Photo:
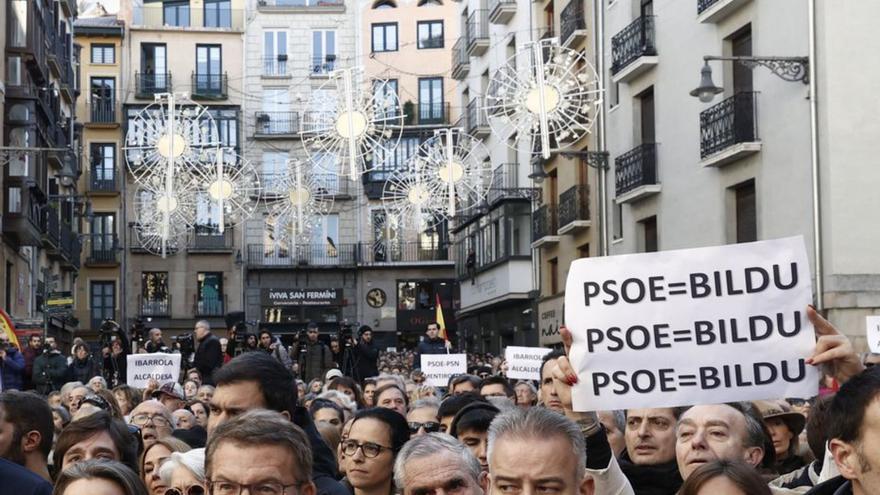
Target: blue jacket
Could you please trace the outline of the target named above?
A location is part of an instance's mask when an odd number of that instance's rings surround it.
[[[23,390],[24,385],[23,381],[25,365],[25,360],[23,355],[15,346],[11,345],[6,350],[6,356],[0,365],[0,380],[2,380],[3,390],[11,390],[9,389]]]
[[[0,459],[0,479],[3,485],[2,493],[6,493],[18,495],[51,495],[53,488],[51,484],[36,474],[25,468],[4,459]]]

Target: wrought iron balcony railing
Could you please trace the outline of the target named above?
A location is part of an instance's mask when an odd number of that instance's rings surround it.
[[[568,4],[562,11],[560,17],[561,26],[560,35],[560,42],[565,43],[574,32],[578,30],[586,30],[583,0],[571,0]]]
[[[136,96],[140,98],[152,98],[154,94],[161,93],[170,92],[172,88],[172,77],[171,73],[148,74],[135,72],[136,88]]]
[[[652,56],[657,54],[655,43],[654,16],[643,16],[636,19],[612,38],[612,65],[611,70],[614,75],[642,56]]]
[[[298,112],[255,112],[255,136],[286,136],[299,134],[300,130],[300,120]]]
[[[564,227],[576,221],[585,221],[590,220],[589,189],[588,185],[583,184],[573,186],[560,194],[559,205],[559,226]]]
[[[720,0],[697,0],[697,4],[698,14],[702,14],[703,12],[711,7]]]
[[[269,77],[280,77],[289,75],[288,68],[288,54],[280,54],[273,57],[264,57],[262,67],[262,75]]]
[[[647,143],[638,146],[619,156],[615,160],[616,195],[620,196],[640,186],[657,184],[656,143]]]
[[[466,74],[469,67],[470,58],[467,49],[467,37],[461,37],[454,43],[452,50],[452,68],[453,74],[460,78],[465,74]]]
[[[198,8],[191,8],[187,5],[174,10],[166,12],[161,2],[157,5],[148,4],[133,9],[133,26],[156,28],[166,28],[170,27],[210,29],[243,30],[245,26],[245,11],[241,9],[233,9],[217,4],[207,4]]]
[[[110,264],[119,262],[119,242],[116,234],[90,234],[85,238],[86,242],[86,263],[93,264]]]
[[[216,296],[206,297],[194,296],[193,311],[194,315],[198,317],[215,316],[221,316],[225,314],[226,302],[226,294],[220,294]]]
[[[96,168],[93,167],[89,174],[89,190],[93,192],[106,192],[104,193],[118,192],[117,179],[115,169],[106,169],[98,167]]]
[[[468,50],[475,44],[480,41],[488,42],[489,38],[489,33],[488,10],[484,9],[479,9],[471,12],[467,21],[467,32]]]
[[[140,313],[141,316],[171,316],[171,295],[167,295],[159,298],[150,298],[145,296],[141,296]]]
[[[489,124],[485,113],[482,107],[482,98],[474,98],[468,103],[466,108],[467,122],[467,128],[468,132],[473,132],[478,129],[484,128],[488,128]]]
[[[311,73],[314,75],[326,75],[333,71],[335,68],[336,55],[330,54],[323,57],[313,57],[312,60]]]
[[[247,263],[252,266],[267,267],[312,266],[371,266],[387,264],[451,261],[447,247],[419,242],[375,242],[377,243],[296,245],[292,246],[252,244],[247,246]]]
[[[200,225],[196,225],[193,232],[190,236],[188,248],[192,251],[227,251],[233,249],[234,231],[232,227],[226,227],[221,234],[216,226]]]
[[[218,99],[226,98],[228,90],[228,74],[206,74],[192,73],[192,96],[195,97]]]
[[[739,143],[758,141],[756,110],[756,92],[740,92],[701,112],[700,117],[701,141],[700,145],[701,155],[703,159]]]
[[[447,102],[430,102],[418,102],[416,109],[413,113],[412,119],[408,113],[404,118],[405,125],[448,125],[450,118],[450,104]]]
[[[107,124],[117,123],[116,108],[115,101],[112,99],[95,99],[94,96],[90,104],[89,113],[90,123]]]
[[[533,211],[532,216],[532,238],[533,242],[547,236],[553,236],[557,235],[558,225],[557,206],[552,204],[546,204]]]

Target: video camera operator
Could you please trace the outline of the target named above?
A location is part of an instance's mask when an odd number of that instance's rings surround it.
[[[326,372],[333,367],[332,354],[329,348],[318,340],[319,331],[316,323],[310,322],[307,326],[305,339],[301,331],[298,339],[299,351],[297,360],[299,367],[300,377],[303,381],[308,382],[314,379],[323,380]]]
[[[67,361],[66,357],[59,351],[54,337],[48,336],[45,340],[42,353],[34,360],[33,375],[33,383],[37,391],[43,395],[47,395],[51,392],[60,390],[61,386],[67,381],[68,372]]]
[[[202,384],[214,385],[213,376],[214,371],[221,367],[223,363],[223,355],[220,344],[219,338],[212,334],[209,322],[205,320],[201,320],[196,323],[194,330],[194,334],[198,344],[195,349],[193,365],[202,374]]]
[[[162,338],[162,330],[158,328],[152,328],[149,332],[149,341],[145,344],[145,348],[148,353],[155,353],[159,352],[166,353],[172,353],[171,348],[165,344]]]
[[[127,356],[130,352],[130,345],[126,335],[115,321],[108,319],[104,321],[99,329],[103,358],[103,373],[109,388],[114,388],[125,383],[127,379]]]
[[[374,345],[372,328],[366,325],[362,325],[358,330],[358,340],[356,346],[353,348],[355,357],[354,377],[357,382],[361,383],[368,378],[379,375],[377,363],[379,355],[379,349]]]
[[[269,330],[263,329],[259,333],[259,349],[271,355],[281,363],[286,369],[290,370],[292,365],[289,353],[279,338],[274,336]]]

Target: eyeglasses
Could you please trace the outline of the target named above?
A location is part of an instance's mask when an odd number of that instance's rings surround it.
[[[148,422],[152,421],[154,425],[159,426],[169,426],[170,422],[163,416],[159,415],[137,414],[139,415],[131,416],[130,423],[136,426],[141,427],[145,426]]]
[[[393,450],[389,447],[388,447],[369,442],[360,443],[354,440],[345,440],[342,444],[342,450],[345,455],[352,456],[360,449],[365,457],[370,458],[375,458],[380,454],[382,450]]]
[[[212,495],[240,495],[245,488],[252,495],[280,495],[286,492],[288,488],[302,486],[305,482],[302,481],[292,484],[285,485],[279,482],[264,482],[253,484],[241,484],[230,481],[220,480],[222,481],[209,481],[209,490]],[[169,495],[166,491],[166,495]]]
[[[204,495],[206,491],[204,487],[198,484],[194,484],[187,487],[182,491],[176,488],[170,488],[164,491],[164,495]]]
[[[439,422],[426,422],[422,423],[418,422],[409,422],[408,425],[411,433],[417,433],[420,428],[424,428],[427,433],[437,432],[440,431],[440,426],[441,426]]]

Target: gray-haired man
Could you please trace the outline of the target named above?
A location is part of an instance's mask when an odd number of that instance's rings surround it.
[[[430,433],[411,438],[397,455],[394,467],[394,481],[401,495],[446,495],[452,493],[459,495],[484,495],[485,477],[481,480],[479,462],[473,455],[468,448],[451,436],[440,433]]]

